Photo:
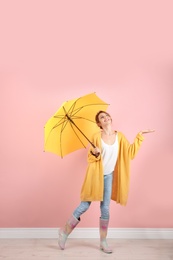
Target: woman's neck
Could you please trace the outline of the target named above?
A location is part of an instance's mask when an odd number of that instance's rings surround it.
[[[106,127],[108,128],[103,128],[103,130],[102,130],[105,135],[109,136],[113,134],[114,134],[114,132],[111,127]]]

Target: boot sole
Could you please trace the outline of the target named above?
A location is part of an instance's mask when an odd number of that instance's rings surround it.
[[[103,247],[99,247],[101,248],[99,249],[105,253],[110,254],[114,252],[112,250],[108,251],[104,250],[104,248]]]

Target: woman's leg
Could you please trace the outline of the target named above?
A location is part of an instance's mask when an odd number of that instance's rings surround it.
[[[104,193],[103,200],[100,204],[101,211],[100,224],[100,246],[102,250],[106,253],[112,253],[112,250],[108,247],[106,239],[108,227],[110,215],[109,211],[111,198],[112,190],[112,183],[113,175],[112,173],[108,175],[105,175],[104,178]]]
[[[112,190],[112,185],[113,175],[112,173],[108,175],[104,175],[104,189],[103,202],[102,200],[100,204],[101,214],[101,219],[109,219],[110,215],[109,211],[111,198]]]
[[[82,201],[78,207],[77,207],[73,213],[73,214],[77,219],[81,218],[79,217],[88,210],[90,206],[91,202],[83,201]]]
[[[64,250],[66,241],[69,235],[77,225],[80,221],[80,217],[89,207],[91,203],[92,202],[81,202],[80,204],[75,210],[66,223],[64,228],[61,228],[59,232],[59,236],[58,243],[61,249]]]

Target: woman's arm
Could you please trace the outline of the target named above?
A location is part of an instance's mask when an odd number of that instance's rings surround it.
[[[133,159],[137,153],[141,145],[143,140],[144,140],[143,134],[154,132],[156,130],[152,130],[148,129],[149,130],[143,130],[138,133],[133,143],[131,144],[126,140],[127,141],[128,149],[128,153],[131,159]]]

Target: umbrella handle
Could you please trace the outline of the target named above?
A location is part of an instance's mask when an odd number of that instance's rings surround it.
[[[101,154],[99,152],[95,154],[92,152],[90,153],[96,157],[97,157]],[[90,144],[91,144],[93,148],[97,148],[96,147],[91,141]]]

